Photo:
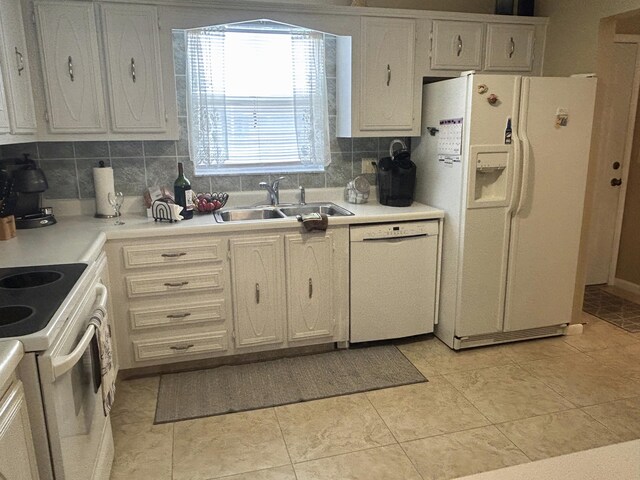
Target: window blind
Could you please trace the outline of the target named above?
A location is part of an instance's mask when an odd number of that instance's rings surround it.
[[[330,159],[327,95],[323,33],[270,22],[253,22],[216,27],[187,30],[189,128],[191,156],[194,162],[196,174],[220,173],[225,174],[252,173],[322,171]]]

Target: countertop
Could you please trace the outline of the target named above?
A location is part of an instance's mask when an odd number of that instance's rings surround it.
[[[155,238],[165,236],[209,233],[208,234],[291,228],[298,226],[299,222],[294,218],[218,223],[211,214],[196,214],[192,219],[175,223],[157,222],[139,213],[123,213],[124,225],[116,226],[113,219],[98,219],[88,215],[56,216],[58,223],[51,226],[26,230],[18,230],[15,238],[0,242],[0,267],[9,267],[83,262],[87,263],[96,258],[107,240],[146,238]],[[337,216],[329,218],[329,226],[436,219],[444,218],[444,211],[415,202],[409,207],[395,207],[383,206],[376,202],[355,205],[334,199],[330,200],[352,212],[354,216]]]
[[[23,357],[24,352],[22,343],[16,340],[8,340],[6,341],[0,341],[0,389],[2,389],[12,375]]]

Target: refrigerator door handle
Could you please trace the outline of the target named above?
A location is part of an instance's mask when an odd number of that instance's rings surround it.
[[[523,145],[522,148],[522,177],[520,189],[520,195],[517,208],[516,207],[515,215],[519,214],[523,208],[528,196],[528,188],[530,164],[530,143],[525,129],[526,125],[522,128],[521,137]]]
[[[513,213],[519,196],[518,180],[521,178],[521,144],[519,136],[515,129],[512,136],[513,140],[513,159],[512,163],[513,167],[512,185],[510,194],[510,198],[508,210],[508,213]]]
[[[528,188],[530,165],[530,143],[527,132],[528,126],[529,78],[523,78],[522,83],[520,107],[519,124],[518,130],[519,136],[522,142],[522,169],[519,199],[514,215],[518,215],[523,208],[528,196]]]

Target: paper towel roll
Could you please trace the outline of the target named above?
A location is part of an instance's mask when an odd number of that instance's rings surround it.
[[[108,192],[115,192],[113,170],[111,167],[97,167],[93,169],[93,174],[95,190],[96,212],[96,217],[108,218],[114,216],[114,208],[109,204],[108,197]]]

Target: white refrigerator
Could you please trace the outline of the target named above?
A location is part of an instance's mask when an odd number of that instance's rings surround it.
[[[435,334],[450,347],[455,349],[562,334],[571,317],[578,258],[596,86],[596,78],[560,78],[473,74],[424,85],[422,137],[414,143],[412,158],[417,165],[416,200],[445,210],[439,314]]]

